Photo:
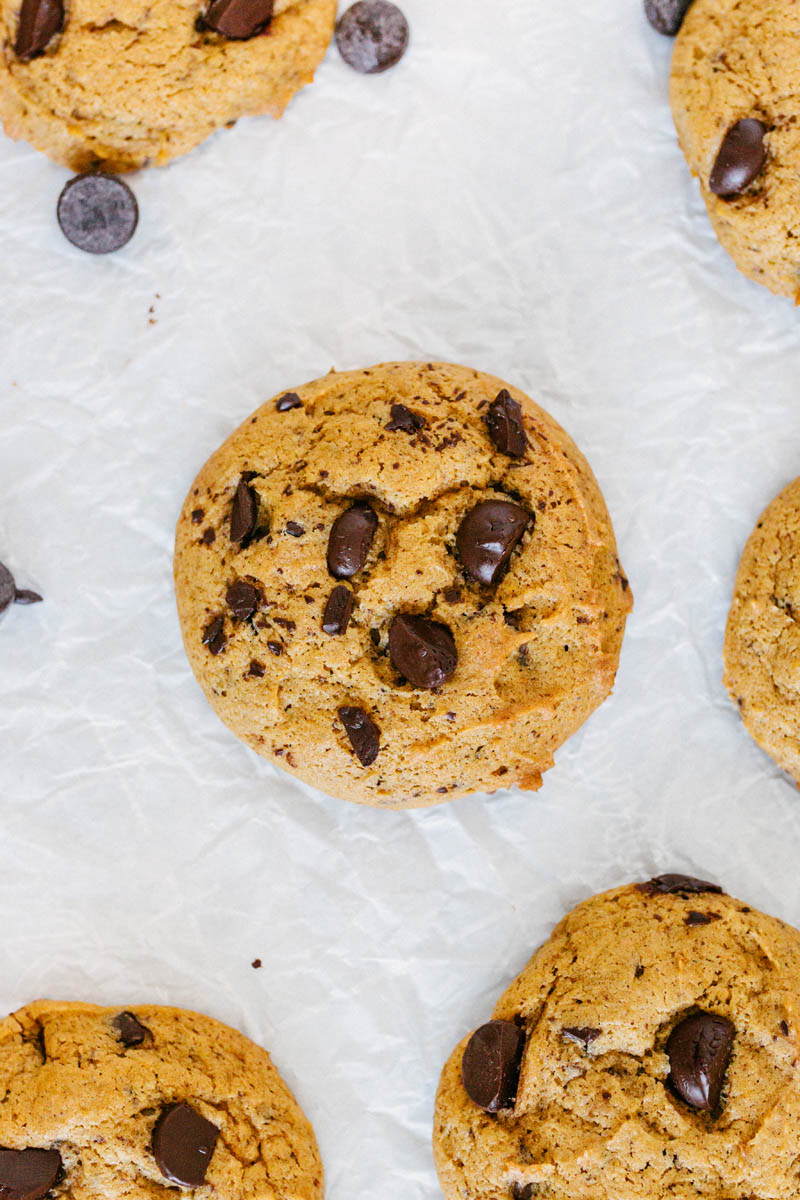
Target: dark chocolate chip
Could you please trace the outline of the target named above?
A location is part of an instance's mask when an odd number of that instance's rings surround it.
[[[515,1183],[512,1186],[511,1192],[512,1200],[533,1200],[535,1193],[535,1184],[520,1185]]]
[[[689,926],[704,926],[721,919],[719,914],[707,912],[690,911],[685,920],[685,924]]]
[[[219,654],[225,647],[226,643],[226,638],[224,632],[224,620],[222,616],[217,616],[211,620],[204,631],[202,639],[202,644],[207,646],[211,654],[215,656]]]
[[[265,676],[266,669],[264,664],[256,660],[252,660],[249,665],[248,674],[250,677],[261,678]]]
[[[324,612],[322,626],[323,631],[332,636],[344,634],[348,626],[352,613],[354,601],[353,593],[344,585],[337,585],[330,594]]]
[[[380,731],[362,707],[344,706],[338,709],[338,714],[347,734],[354,752],[362,765],[366,767],[371,765],[378,756]]]
[[[462,1080],[464,1088],[471,1100],[484,1111],[494,1113],[513,1106],[516,1099],[521,1065],[526,1039],[525,1031],[512,1022],[495,1020],[480,1027],[472,1036],[467,1044],[462,1060]]]
[[[212,527],[208,527],[203,532],[201,541],[206,545],[210,545],[214,543],[216,539],[216,532]]]
[[[194,524],[198,524],[201,523],[205,514],[205,510],[201,508],[197,508],[192,511],[191,515],[191,519]]]
[[[423,616],[401,613],[394,617],[390,626],[388,642],[390,658],[398,673],[417,688],[432,689],[439,687],[453,676],[459,659],[452,634],[448,627]]]
[[[512,555],[527,529],[535,520],[534,515],[511,501],[489,500],[481,502],[469,511],[463,519],[457,532],[456,541],[459,557],[467,573],[476,581],[485,585],[492,585],[499,581],[505,573]]]
[[[57,1182],[62,1170],[62,1160],[58,1151],[51,1149],[28,1148],[20,1150],[0,1148],[0,1196],[5,1200],[39,1200],[49,1192]]]
[[[240,580],[229,587],[226,594],[226,602],[235,617],[242,622],[252,616],[258,606],[260,598],[258,589],[251,584]]]
[[[562,1036],[567,1040],[575,1043],[579,1045],[584,1049],[588,1049],[589,1045],[599,1037],[602,1031],[598,1028],[586,1027],[564,1027],[562,1030]]]
[[[659,32],[668,36],[675,36],[678,32],[692,0],[644,0],[644,8],[647,18],[652,26]]]
[[[462,592],[460,588],[455,586],[452,586],[445,588],[442,594],[446,603],[451,604],[458,604],[462,598]]]
[[[302,408],[302,403],[298,394],[294,392],[287,392],[276,401],[276,410],[281,413],[300,408]]]
[[[29,605],[42,602],[43,598],[40,594],[34,591],[26,589],[17,589],[14,598],[15,603],[22,605]]]
[[[525,453],[528,443],[523,423],[522,409],[519,403],[513,399],[507,390],[503,389],[489,408],[487,416],[487,424],[490,437],[496,447],[500,452],[515,458],[521,458]]]
[[[391,418],[385,429],[391,431],[416,432],[427,426],[427,422],[423,416],[414,412],[402,404],[396,403],[391,405]]]
[[[112,1024],[117,1032],[119,1041],[128,1047],[141,1046],[150,1035],[150,1031],[129,1011],[122,1011],[112,1019]]]
[[[680,874],[665,874],[654,878],[648,882],[636,885],[638,891],[651,895],[667,895],[678,894],[683,895],[709,893],[723,894],[723,889],[718,885],[695,878]]]
[[[781,1020],[779,1027],[781,1032],[783,1036],[788,1036],[789,1032],[789,1025],[785,1020]]]
[[[724,198],[740,195],[760,174],[766,161],[766,148],[763,141],[768,129],[759,119],[745,118],[734,124],[728,131],[723,141],[710,176],[709,185],[711,192]]]
[[[246,40],[264,32],[271,23],[275,0],[212,0],[202,18],[202,26],[233,40]]]
[[[283,652],[283,644],[277,641],[269,640],[267,645],[271,653],[277,657],[282,656]]]
[[[378,523],[377,516],[371,507],[365,503],[357,503],[340,515],[331,528],[327,550],[327,563],[329,572],[337,579],[350,578],[357,574],[365,565]]]
[[[667,1053],[670,1064],[669,1084],[677,1096],[691,1107],[709,1112],[715,1111],[719,1104],[731,1053],[735,1030],[733,1023],[725,1017],[701,1011],[688,1016],[674,1028],[667,1042]]]
[[[381,640],[381,635],[379,629],[372,627],[369,632],[370,639],[372,643],[376,648],[380,646]]]
[[[305,528],[297,522],[292,521],[288,521],[286,525],[286,531],[293,537],[301,537],[305,532]]]
[[[239,482],[233,500],[230,525],[230,540],[235,543],[242,543],[254,533],[258,518],[258,502],[256,493],[248,484],[243,476]]]
[[[90,172],[75,177],[66,184],[60,195],[57,206],[57,219],[63,233],[70,242],[81,250],[94,254],[112,253],[122,247],[132,238],[138,223],[138,204],[130,187],[117,176],[96,172]]]
[[[252,961],[251,965],[253,969],[261,969],[262,965],[262,960],[259,958],[257,958]]]
[[[55,35],[64,27],[64,8],[61,0],[23,0],[21,8],[14,49],[16,56],[21,59],[28,60],[42,53]]]
[[[0,562],[0,612],[5,611],[14,601],[16,597],[16,588],[14,579],[10,571]]]
[[[185,1187],[199,1187],[204,1183],[207,1170],[212,1158],[220,1129],[203,1117],[185,1101],[165,1106],[158,1119],[153,1130],[152,1149],[161,1173],[170,1181]]]
[[[379,73],[395,65],[402,57],[407,49],[409,38],[409,28],[406,18],[398,7],[387,0],[359,0],[343,14],[336,27],[335,35],[338,48],[345,62],[359,73]]]

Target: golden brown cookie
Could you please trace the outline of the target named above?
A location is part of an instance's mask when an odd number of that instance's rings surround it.
[[[37,41],[35,14],[24,6],[38,5],[40,26],[47,12],[61,8],[61,0],[0,0],[0,118],[9,137],[25,139],[50,157],[76,171],[98,167],[115,172],[162,164],[196,146],[217,128],[230,125],[243,116],[264,113],[280,116],[292,96],[311,80],[332,36],[337,0],[275,0],[272,19],[263,33],[234,40],[202,24],[211,17],[222,28],[244,29],[224,0],[67,0],[60,30],[47,40],[43,51],[26,56]],[[230,0],[247,11],[269,12],[270,0]]]
[[[778,764],[800,782],[800,478],[789,484],[772,502],[760,518],[745,547],[736,578],[724,644],[725,686],[738,706],[745,725],[752,737]]]
[[[632,595],[619,565],[609,515],[588,464],[562,429],[523,393],[475,370],[441,364],[395,363],[325,377],[265,403],[231,436],[202,469],[187,497],[177,529],[175,572],[178,608],[188,659],[210,702],[227,725],[257,752],[332,795],[380,807],[422,807],[477,790],[538,786],[557,749],[610,693]]]
[[[718,239],[745,275],[775,292],[797,300],[800,295],[800,79],[797,46],[800,30],[800,9],[795,2],[777,3],[773,0],[693,0],[674,46],[671,83],[671,102],[679,140],[691,170],[697,177]]]
[[[791,1200],[797,1195],[797,1123],[800,1116],[800,1083],[797,1073],[800,971],[800,933],[697,880],[673,875],[595,896],[568,914],[497,1004],[493,1022],[460,1043],[444,1068],[435,1104],[434,1151],[445,1200],[636,1200],[724,1200],[734,1197],[769,1197]]]
[[[175,1008],[142,1005],[128,1010],[41,1000],[23,1008],[0,1023],[0,1195],[26,1200],[47,1196],[84,1200],[149,1200],[190,1190],[194,1197],[224,1200],[322,1200],[323,1175],[313,1131],[265,1052],[236,1031],[208,1017]]]

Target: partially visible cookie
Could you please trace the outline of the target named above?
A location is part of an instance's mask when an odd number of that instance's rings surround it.
[[[755,741],[800,784],[800,479],[796,479],[776,497],[761,516],[746,545],[738,569],[726,630],[724,650],[724,683],[739,709],[743,722]]]
[[[461,1042],[445,1066],[437,1094],[433,1142],[437,1167],[445,1200],[664,1200],[729,1200],[734,1197],[774,1197],[789,1200],[796,1196],[800,1083],[797,1069],[799,1025],[800,932],[725,895],[715,883],[669,874],[595,896],[569,914],[497,1003],[492,1021]]]
[[[322,1200],[323,1174],[312,1129],[265,1052],[235,1030],[199,1014],[169,1007],[137,1006],[123,1010],[78,1003],[39,1001],[24,1007],[0,1023],[0,1195],[16,1200],[34,1200],[46,1196],[85,1200],[149,1200],[189,1189],[195,1197],[225,1200]]]
[[[189,661],[211,704],[229,727],[258,753],[332,795],[381,807],[418,807],[442,802],[464,793],[508,787],[538,788],[556,750],[606,697],[613,685],[631,593],[617,557],[611,521],[591,469],[566,433],[527,396],[496,378],[459,366],[410,362],[329,375],[264,403],[212,456],[189,491],[176,532],[175,575],[179,616]]]

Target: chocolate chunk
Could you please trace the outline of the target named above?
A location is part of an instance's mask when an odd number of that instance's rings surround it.
[[[498,582],[506,572],[510,558],[529,526],[535,522],[535,516],[511,501],[490,500],[481,502],[469,511],[463,519],[457,533],[456,540],[459,557],[467,573],[476,581],[485,585],[492,585]]]
[[[302,403],[298,394],[294,392],[287,392],[276,401],[276,410],[281,413],[300,408],[302,408]]]
[[[6,610],[16,598],[16,588],[14,579],[10,571],[0,562],[0,613]]]
[[[226,594],[226,602],[235,617],[242,622],[252,616],[259,604],[260,596],[258,589],[251,584],[240,580],[229,587]]]
[[[271,23],[275,0],[212,0],[201,20],[202,26],[233,40],[246,40],[264,32]]]
[[[200,524],[202,521],[206,511],[202,508],[197,508],[192,511],[191,515],[191,519],[194,524]]]
[[[471,1100],[484,1111],[494,1113],[513,1106],[516,1099],[521,1065],[526,1039],[525,1031],[512,1022],[494,1020],[479,1028],[470,1039],[462,1057],[462,1080],[464,1088]]]
[[[674,1028],[667,1042],[667,1053],[670,1064],[669,1084],[678,1097],[691,1107],[709,1112],[715,1111],[718,1107],[730,1057],[735,1031],[733,1023],[725,1017],[701,1011],[688,1016]]]
[[[185,1187],[199,1187],[204,1183],[207,1170],[212,1158],[220,1129],[203,1117],[185,1101],[165,1106],[154,1127],[152,1142],[153,1153],[161,1173],[170,1181]]]
[[[503,389],[489,408],[487,418],[488,432],[496,448],[501,452],[517,459],[524,455],[528,444],[527,436],[524,429],[521,405],[512,398],[507,390]]]
[[[457,665],[458,657],[454,639],[448,627],[422,616],[402,613],[394,617],[390,626],[388,642],[390,658],[397,671],[416,688],[433,689],[439,687],[452,677]]]
[[[235,543],[242,543],[254,533],[258,517],[258,502],[256,494],[243,477],[239,481],[233,501],[230,524],[230,540]]]
[[[675,36],[678,32],[685,16],[693,0],[644,0],[644,8],[646,16],[652,26],[659,32],[668,36]]]
[[[43,598],[40,594],[34,591],[26,589],[16,589],[14,599],[15,603],[22,605],[29,605],[42,602]]]
[[[407,48],[409,39],[409,28],[406,18],[397,6],[387,0],[359,0],[343,14],[336,27],[335,34],[338,48],[344,61],[355,70],[361,73],[379,73],[395,65],[403,56]]]
[[[327,550],[327,563],[330,574],[337,579],[350,578],[357,574],[365,565],[378,523],[377,516],[371,507],[365,503],[357,503],[340,515],[331,528]]]
[[[284,649],[282,643],[274,640],[269,640],[267,643],[268,648],[272,654],[277,657],[282,656]]]
[[[204,631],[202,639],[202,644],[207,646],[211,654],[215,656],[219,654],[225,647],[226,643],[226,638],[224,632],[224,620],[222,616],[217,616],[211,620]]]
[[[344,634],[348,626],[353,609],[354,599],[352,592],[344,585],[337,585],[330,594],[324,612],[322,626],[323,631],[332,636]]]
[[[28,60],[42,53],[55,35],[64,27],[64,7],[60,0],[23,0],[21,8],[14,49],[14,53],[19,59]]]
[[[256,660],[251,660],[248,670],[248,676],[258,678],[264,677],[266,669],[264,664]]]
[[[581,1046],[584,1050],[588,1049],[589,1045],[599,1037],[602,1031],[598,1028],[586,1027],[564,1027],[562,1030],[562,1035],[565,1039],[573,1042]]]
[[[39,1200],[51,1190],[58,1180],[62,1170],[62,1162],[60,1154],[54,1149],[29,1148],[20,1150],[0,1148],[0,1196],[5,1200]]]
[[[689,926],[704,926],[721,919],[719,914],[708,912],[704,913],[696,911],[690,911],[685,920],[685,924]]]
[[[362,766],[370,766],[378,756],[380,731],[362,707],[344,706],[338,709],[338,714],[347,734],[353,749]]]
[[[141,1046],[150,1035],[150,1031],[129,1011],[123,1011],[113,1018],[112,1024],[117,1032],[119,1041],[128,1047]]]
[[[136,199],[129,186],[117,176],[96,172],[90,172],[75,177],[66,184],[60,195],[57,206],[57,219],[62,231],[67,239],[78,248],[91,254],[104,254],[113,252],[124,246],[132,238],[138,223],[138,207]]]
[[[723,889],[718,885],[695,878],[680,874],[665,874],[654,878],[648,882],[635,885],[638,891],[651,895],[667,895],[678,894],[683,895],[707,893],[723,894]]]
[[[288,521],[286,525],[286,532],[294,537],[301,537],[305,532],[305,528],[297,522],[292,521]]]
[[[766,148],[763,141],[768,129],[759,119],[746,118],[734,124],[728,131],[723,141],[710,176],[709,187],[714,194],[724,198],[736,196],[743,192],[760,174],[766,161]]]
[[[427,422],[423,416],[414,412],[402,404],[396,403],[391,405],[391,418],[385,429],[391,431],[416,432],[427,426]]]

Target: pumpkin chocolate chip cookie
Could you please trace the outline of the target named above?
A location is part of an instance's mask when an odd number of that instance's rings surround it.
[[[514,784],[535,790],[558,748],[610,693],[632,595],[620,566],[608,512],[589,466],[565,432],[523,393],[475,370],[441,364],[395,363],[360,371],[333,374],[264,403],[212,456],[189,491],[177,529],[175,570],[178,610],[189,661],[211,704],[230,728],[258,753],[332,795],[381,807],[422,807],[475,791],[491,791]]]
[[[592,897],[569,914],[498,1002],[493,1019],[459,1044],[443,1070],[436,1101],[433,1151],[446,1200],[613,1200],[670,1196],[688,1200],[719,1200],[723,1197],[794,1197],[797,1193],[797,1116],[800,1106],[797,1064],[800,932],[725,895],[718,885],[681,875],[666,875]]]
[[[322,1170],[312,1129],[272,1064],[268,1054],[239,1033],[210,1018],[175,1008],[144,1006],[121,1010],[79,1003],[40,1001],[29,1005],[0,1022],[0,1195],[15,1200],[38,1200],[46,1196],[85,1200],[107,1197],[148,1200],[189,1188],[197,1198],[215,1196],[225,1200],[320,1200],[323,1191]]]

